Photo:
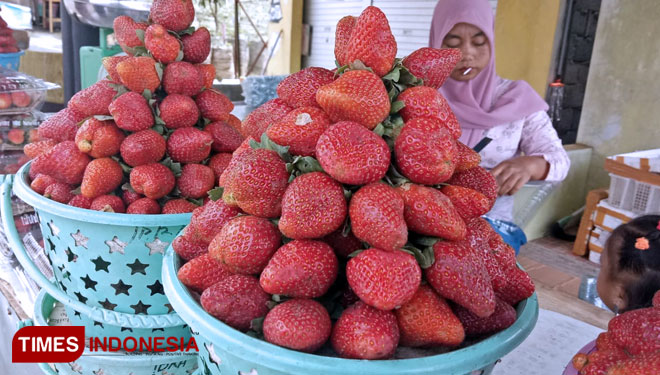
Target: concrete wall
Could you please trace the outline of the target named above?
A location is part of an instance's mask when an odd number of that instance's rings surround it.
[[[658,102],[660,94],[660,49],[657,42],[660,31],[657,16],[660,12],[660,0],[602,0],[597,32],[577,140],[594,148],[588,180],[588,189],[609,185],[609,178],[603,167],[604,158],[610,155],[644,149],[656,148],[660,147],[660,106]]]

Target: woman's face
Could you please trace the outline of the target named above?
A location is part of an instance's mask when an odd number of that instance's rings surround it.
[[[458,81],[468,81],[476,77],[488,64],[491,56],[490,45],[488,39],[482,30],[471,24],[463,23],[458,23],[448,32],[443,41],[442,48],[457,48],[461,50],[462,54],[462,58],[452,72],[450,77]],[[464,74],[468,68],[473,68],[466,74]]]

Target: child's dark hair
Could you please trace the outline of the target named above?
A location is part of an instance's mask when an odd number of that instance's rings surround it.
[[[616,272],[628,272],[638,276],[638,280],[625,286],[626,302],[625,311],[637,309],[651,306],[654,293],[660,289],[660,215],[647,215],[636,218],[628,223],[615,229],[606,244],[612,270]]]

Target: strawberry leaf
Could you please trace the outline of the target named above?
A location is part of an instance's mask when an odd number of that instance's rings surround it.
[[[350,200],[353,194],[353,192],[347,189],[343,188],[343,190],[344,196],[347,201],[351,201]],[[345,236],[343,233],[341,234],[345,237],[347,237],[347,233]]]
[[[178,33],[180,36],[187,35],[192,35],[194,33],[195,29],[193,26],[191,26],[186,29],[181,31]]]
[[[363,249],[359,249],[361,250],[357,250],[348,255],[349,258],[353,258],[360,254],[360,253],[364,251]]]
[[[223,187],[216,187],[215,189],[209,190],[207,194],[212,201],[216,201],[222,198],[223,193],[224,189]]]
[[[148,50],[143,46],[137,46],[132,48],[133,56],[137,57],[146,56],[150,56]]]
[[[354,61],[348,65],[350,70],[365,70],[369,71],[373,73],[373,69],[367,66],[360,60],[356,60]]]
[[[432,247],[426,247],[423,251],[413,246],[409,245],[403,248],[401,250],[414,256],[422,269],[426,269],[432,266],[435,261],[434,255]]]
[[[155,67],[159,80],[162,81],[163,73],[163,67],[161,63],[156,62],[155,65]]]
[[[383,137],[385,130],[383,123],[379,123],[373,130],[374,133],[381,137]]]
[[[286,162],[289,163],[293,162],[293,158],[291,156],[288,152],[290,146],[282,146],[278,144],[271,140],[264,131],[261,137],[261,141],[257,142],[254,140],[250,140],[249,144],[252,149],[266,149],[271,150],[277,152],[280,157]]]
[[[391,106],[390,113],[390,114],[394,114],[398,113],[401,109],[403,109],[405,105],[403,101],[394,101]]]
[[[101,121],[113,120],[115,119],[111,116],[103,115],[94,115],[93,117],[98,120]]]
[[[182,61],[184,56],[183,50],[181,49],[180,49],[176,58],[175,61]]]
[[[167,167],[174,173],[175,177],[179,177],[181,174],[181,164],[177,162],[174,162],[169,156],[159,163]]]
[[[382,77],[383,80],[389,80],[391,81],[398,82],[400,78],[400,74],[401,68],[397,66],[395,66],[389,73]]]
[[[149,89],[145,89],[142,94],[143,97],[148,101],[152,100],[153,93],[152,95],[152,93]]]
[[[124,183],[121,187],[122,190],[132,192],[130,193],[135,193],[135,191],[130,184],[130,183],[126,182],[128,183]]]
[[[200,198],[200,199],[187,198],[186,200],[198,206],[202,206],[204,200]]]
[[[144,44],[145,34],[145,30],[140,29],[136,29],[135,32],[139,40]]]
[[[166,130],[164,126],[157,121],[156,120],[156,124],[154,127],[150,128],[155,131],[161,135],[164,135]],[[160,119],[159,117],[158,119]],[[162,120],[161,121],[162,123]]]
[[[76,195],[80,195],[81,193],[81,187],[79,187],[75,189],[70,191],[72,194]]]

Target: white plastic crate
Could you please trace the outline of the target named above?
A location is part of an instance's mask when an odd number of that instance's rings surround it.
[[[637,181],[633,179],[620,176],[614,174],[610,174],[611,181],[609,192],[608,203],[614,207],[631,211],[638,214],[655,213],[660,212],[660,186]]]

